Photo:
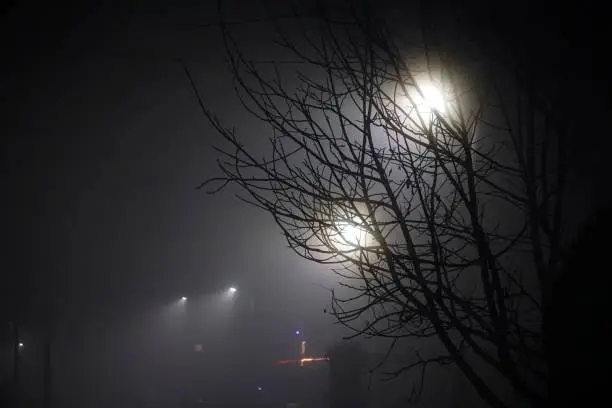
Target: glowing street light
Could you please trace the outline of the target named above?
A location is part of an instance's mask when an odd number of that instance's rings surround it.
[[[236,286],[229,286],[223,293],[223,297],[224,297],[226,301],[232,301],[233,303],[233,299],[237,296],[238,290]]]
[[[359,226],[352,223],[346,222],[340,222],[338,226],[339,233],[342,239],[347,243],[351,245],[356,246],[360,245],[365,237],[365,230]]]
[[[187,301],[187,297],[183,296],[180,298],[180,302],[183,303],[185,303]]]
[[[445,111],[445,100],[443,95],[441,91],[436,87],[432,85],[428,85],[421,87],[421,89],[423,96],[423,103],[430,111],[439,113],[443,114]]]
[[[18,342],[18,347],[20,350],[24,348],[24,343],[22,342]]]
[[[369,234],[358,219],[352,220],[353,221],[344,219],[336,222],[334,226],[330,227],[329,234],[331,244],[340,251],[349,252],[354,250],[358,250],[360,246],[365,246]]]
[[[425,78],[417,79],[418,88],[412,87],[406,91],[409,95],[398,95],[399,105],[407,114],[410,122],[420,130],[420,126],[428,126],[436,115],[441,115],[448,116],[447,108],[449,100],[448,95],[438,86],[428,79]]]

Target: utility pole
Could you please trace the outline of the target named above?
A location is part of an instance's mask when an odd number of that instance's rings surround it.
[[[43,404],[44,408],[52,408],[53,404],[52,357],[51,352],[53,335],[54,335],[56,311],[54,284],[53,280],[48,280],[48,286],[49,290],[46,291],[46,310],[43,314],[43,321],[41,326],[43,329],[44,342],[43,351]]]
[[[20,339],[19,330],[19,326],[15,320],[10,324],[12,325],[13,343],[13,367],[11,393],[10,400],[12,404],[17,405],[20,397],[19,377],[20,359],[21,344]]]
[[[52,382],[51,359],[51,344],[49,332],[45,341],[44,350],[44,364],[43,369],[44,385],[44,408],[51,408],[53,399],[52,398]]]
[[[13,382],[16,389],[18,383],[19,377],[20,350],[20,344],[19,327],[17,323],[13,321],[12,325],[13,337]]]

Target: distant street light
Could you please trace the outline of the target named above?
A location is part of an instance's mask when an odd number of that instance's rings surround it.
[[[187,297],[183,296],[180,298],[180,301],[184,303],[185,302],[187,301]]]
[[[24,343],[22,342],[18,342],[18,347],[19,349],[23,349],[24,347]]]
[[[301,332],[299,329],[295,331],[296,336],[297,335],[300,335],[301,333]]]
[[[223,293],[223,297],[226,301],[230,301],[236,296],[238,291],[237,287],[233,286],[229,286]]]

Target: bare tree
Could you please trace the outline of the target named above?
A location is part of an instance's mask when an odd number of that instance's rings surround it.
[[[565,164],[563,139],[558,133],[558,123],[543,99],[511,70],[498,69],[488,62],[466,65],[443,42],[424,31],[408,39],[401,32],[375,18],[373,10],[332,15],[321,10],[316,19],[293,21],[290,34],[286,25],[277,24],[278,45],[291,56],[291,64],[259,63],[246,54],[226,25],[220,25],[237,91],[244,108],[262,122],[269,138],[266,157],[245,145],[234,129],[226,126],[199,100],[210,123],[229,145],[219,148],[221,175],[202,184],[213,194],[229,184],[237,184],[245,194],[239,197],[271,214],[293,250],[305,259],[334,266],[342,291],[333,291],[332,313],[338,321],[362,335],[399,339],[432,338],[442,344],[442,354],[420,358],[395,373],[447,363],[456,365],[488,404],[501,408],[507,404],[485,370],[492,372],[533,405],[544,405],[547,373],[542,332],[542,309],[547,297],[549,276],[557,264],[560,242]]]

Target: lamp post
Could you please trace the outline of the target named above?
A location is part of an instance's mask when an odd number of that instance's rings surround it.
[[[15,388],[16,389],[18,385],[19,375],[20,357],[20,353],[24,346],[23,342],[21,342],[20,337],[19,330],[19,326],[16,322],[12,322],[13,346],[13,371],[12,375]]]

